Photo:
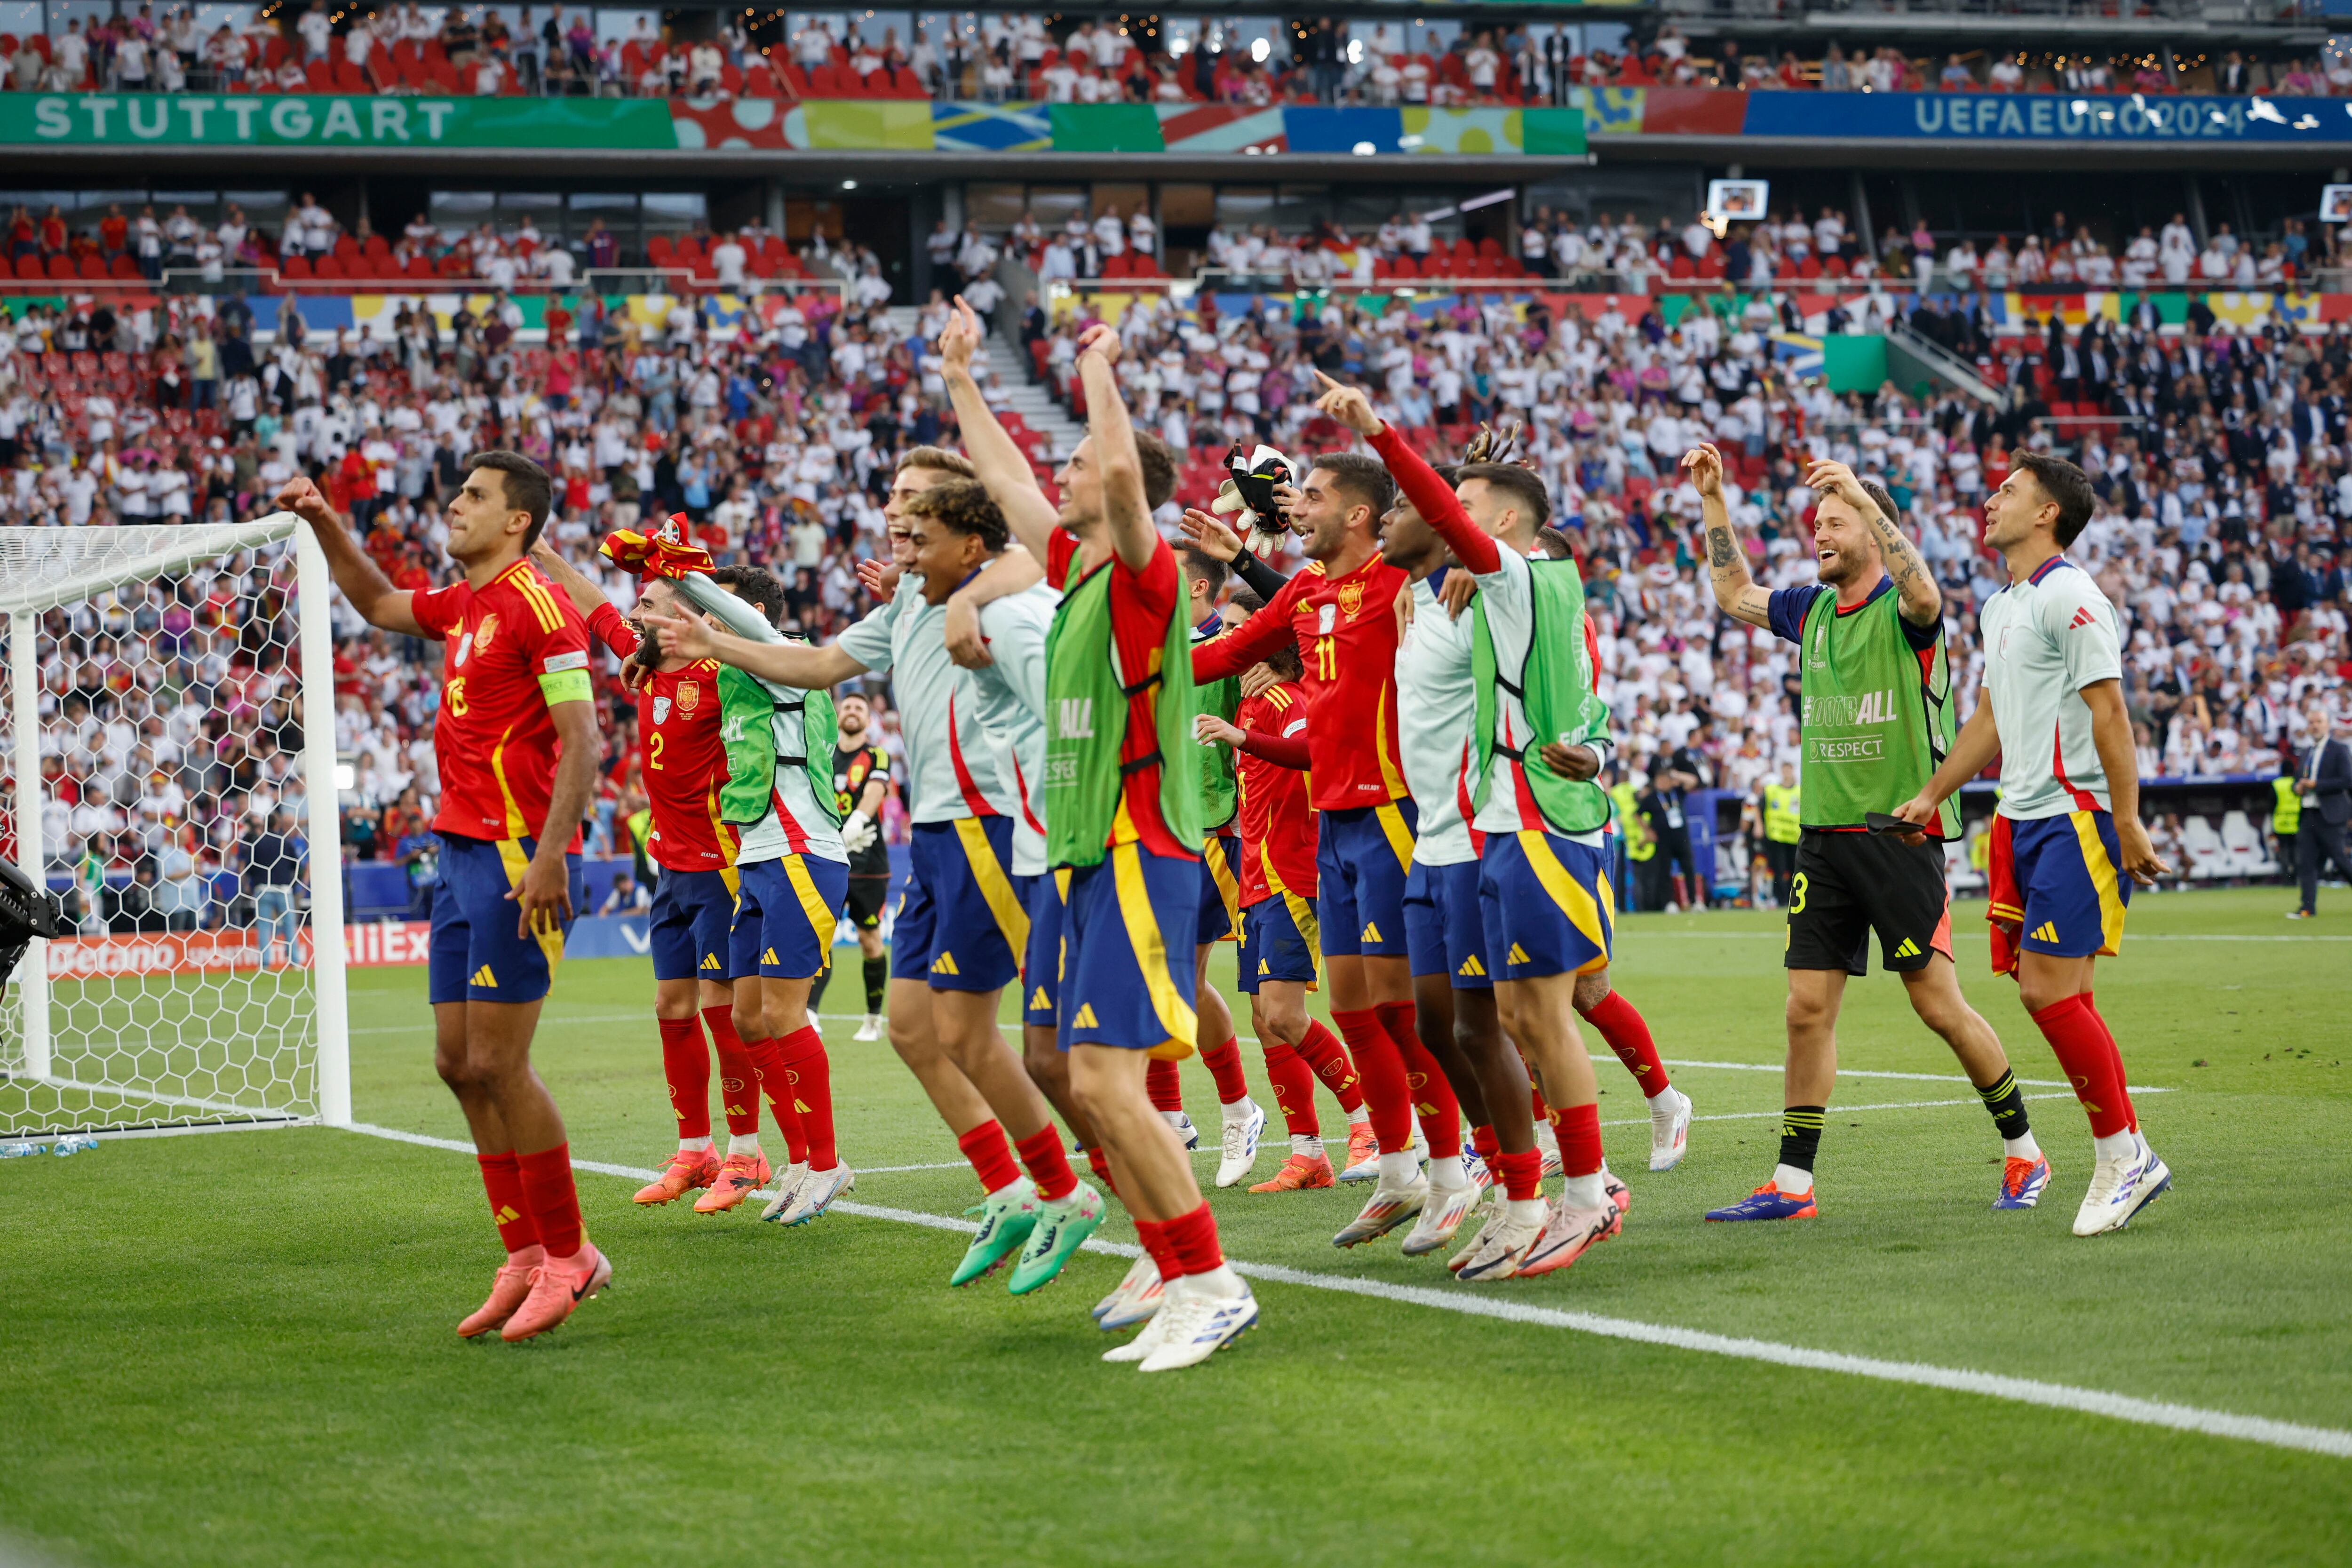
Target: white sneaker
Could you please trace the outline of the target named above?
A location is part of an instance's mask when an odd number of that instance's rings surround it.
[[[1507,1209],[1492,1217],[1470,1247],[1450,1264],[1458,1279],[1477,1281],[1496,1281],[1514,1277],[1545,1231],[1541,1220],[1513,1223]]]
[[[762,1210],[759,1218],[769,1223],[781,1220],[799,1186],[810,1172],[805,1162],[788,1165],[772,1184],[776,1195]]]
[[[1154,1321],[1154,1327],[1167,1323],[1160,1344],[1143,1358],[1139,1370],[1148,1373],[1177,1369],[1195,1365],[1226,1346],[1256,1321],[1259,1307],[1245,1283],[1238,1297],[1211,1296],[1189,1283],[1181,1299]]]
[[[1692,1115],[1692,1101],[1682,1092],[1670,1087],[1648,1101],[1654,1131],[1649,1168],[1654,1173],[1672,1169],[1684,1158]]]
[[[856,1041],[863,1043],[873,1042],[882,1037],[885,1026],[883,1018],[878,1014],[866,1014],[854,1037]]]
[[[1446,1267],[1450,1272],[1457,1272],[1472,1258],[1479,1253],[1506,1219],[1507,1210],[1501,1200],[1487,1205],[1484,1222],[1468,1244],[1448,1260]]]
[[[1378,1183],[1361,1213],[1333,1238],[1334,1247],[1350,1247],[1382,1236],[1421,1213],[1430,1195],[1430,1187],[1425,1176],[1417,1173],[1410,1184],[1400,1189]]]
[[[1182,1146],[1188,1152],[1199,1149],[1200,1136],[1197,1127],[1184,1111],[1165,1111],[1159,1113],[1176,1132]]]
[[[1167,1298],[1167,1284],[1148,1255],[1138,1262],[1140,1272],[1130,1270],[1130,1280],[1123,1282],[1120,1296],[1097,1320],[1098,1326],[1106,1331],[1118,1331],[1145,1321],[1160,1312]]]
[[[1245,1100],[1246,1112],[1239,1115],[1230,1108],[1224,1109],[1222,1136],[1222,1157],[1214,1184],[1219,1188],[1230,1187],[1247,1176],[1253,1168],[1266,1120],[1264,1111],[1254,1100]]]
[[[1454,1189],[1432,1188],[1415,1226],[1400,1247],[1404,1256],[1416,1257],[1441,1249],[1450,1242],[1476,1204],[1482,1189],[1474,1181]]]
[[[1092,1310],[1092,1315],[1098,1321],[1117,1308],[1126,1294],[1146,1278],[1157,1279],[1157,1268],[1150,1256],[1147,1253],[1135,1259],[1130,1268],[1113,1289],[1097,1302]]]
[[[2135,1132],[2135,1152],[2123,1158],[2097,1160],[2089,1188],[2072,1227],[2074,1235],[2084,1237],[2125,1228],[2140,1210],[2169,1189],[2169,1172],[2143,1138]]]
[[[1178,1314],[1172,1310],[1175,1303],[1167,1300],[1169,1292],[1154,1270],[1151,1316],[1140,1333],[1134,1339],[1102,1354],[1102,1361],[1116,1363],[1140,1362],[1154,1353],[1167,1342],[1172,1322]],[[1103,1326],[1112,1327],[1108,1314]],[[1131,1326],[1132,1320],[1116,1326]]]
[[[823,1215],[842,1194],[855,1189],[855,1173],[844,1163],[837,1163],[832,1169],[821,1172],[810,1172],[800,1181],[781,1217],[781,1223],[788,1226],[803,1225]]]
[[[1591,1247],[1621,1233],[1623,1212],[1612,1202],[1605,1201],[1599,1208],[1586,1209],[1573,1207],[1565,1194],[1549,1204],[1541,1231],[1514,1271],[1522,1278],[1570,1267]]]

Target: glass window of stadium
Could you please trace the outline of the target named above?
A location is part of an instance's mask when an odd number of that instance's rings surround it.
[[[44,7],[39,0],[0,0],[0,33],[17,38],[43,32],[45,28]]]
[[[92,190],[0,190],[0,212],[23,205],[38,216],[55,205],[72,230],[94,227],[106,215],[110,206],[120,205],[127,216],[136,217],[142,205],[153,205],[159,217],[168,216],[173,205],[186,205],[190,216],[207,225],[216,225],[226,215],[229,203],[241,206],[248,222],[270,230],[280,225],[290,204],[289,192],[177,188],[121,187]]]
[[[635,37],[659,36],[663,16],[659,11],[598,8],[593,13],[595,34],[600,42],[625,43]]]

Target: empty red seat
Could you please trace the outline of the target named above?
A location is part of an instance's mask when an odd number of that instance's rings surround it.
[[[282,278],[291,280],[308,280],[313,277],[313,271],[308,258],[298,255],[282,258],[278,269]]]

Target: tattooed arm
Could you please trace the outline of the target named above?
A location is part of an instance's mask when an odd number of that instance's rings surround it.
[[[1769,627],[1769,595],[1752,582],[1743,550],[1731,524],[1722,490],[1723,464],[1720,454],[1713,446],[1703,444],[1687,453],[1681,464],[1701,498],[1706,558],[1716,600],[1724,613],[1752,626]]]
[[[1806,484],[1825,494],[1834,494],[1862,515],[1877,540],[1885,569],[1897,594],[1899,613],[1913,627],[1934,627],[1941,615],[1940,591],[1922,558],[1894,521],[1880,509],[1846,465],[1825,460],[1815,465],[1806,478]]]

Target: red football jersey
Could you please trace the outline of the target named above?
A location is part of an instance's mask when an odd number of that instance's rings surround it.
[[[717,688],[719,663],[706,659],[679,671],[656,671],[637,693],[640,773],[650,807],[652,825],[647,846],[648,856],[662,868],[679,871],[709,871],[735,864],[740,831],[719,818],[719,792],[728,776]],[[634,656],[640,642],[637,633],[612,605],[604,603],[589,614],[588,627],[609,650],[625,659]]]
[[[1309,799],[1313,773],[1282,766],[1242,752],[1235,758],[1239,801],[1237,819],[1244,849],[1239,871],[1240,902],[1245,908],[1284,892],[1312,900],[1317,894],[1318,821]],[[1288,739],[1311,733],[1307,720],[1308,694],[1297,683],[1282,682],[1241,703],[1234,721],[1239,728]]]
[[[1398,637],[1394,599],[1408,585],[1408,574],[1376,555],[1354,572],[1335,580],[1313,562],[1290,579],[1276,597],[1244,623],[1194,649],[1195,680],[1205,682],[1238,674],[1295,637],[1304,664],[1314,805],[1322,811],[1383,805],[1410,795],[1400,767],[1394,678]]]
[[[537,837],[544,826],[560,747],[550,700],[593,700],[588,682],[589,636],[578,609],[527,561],[519,561],[478,592],[465,582],[412,595],[412,613],[426,635],[446,643],[441,700],[435,724],[435,748],[442,785],[441,805],[432,826],[437,831],[484,840]]]

